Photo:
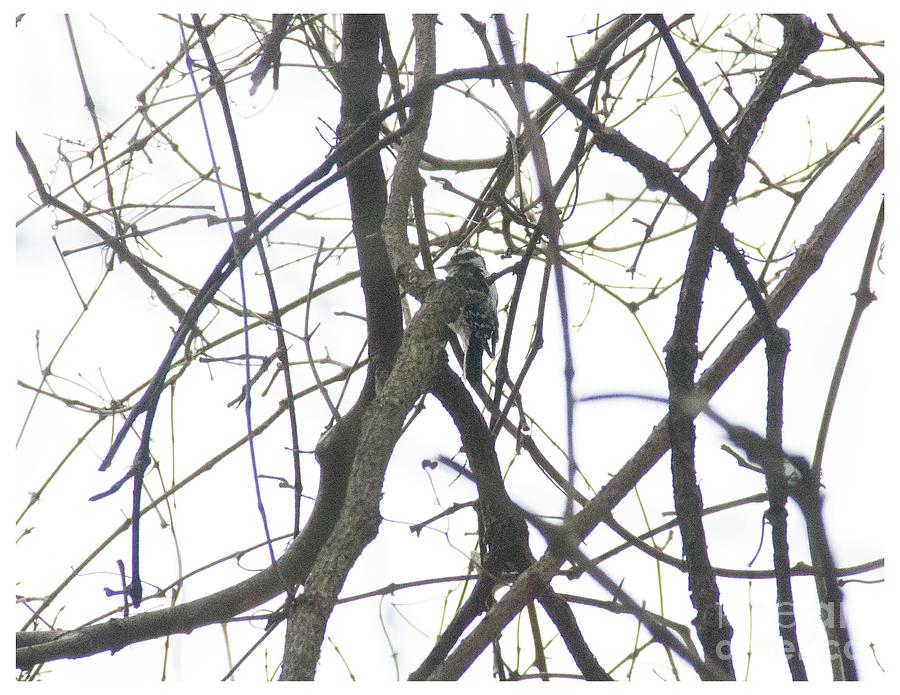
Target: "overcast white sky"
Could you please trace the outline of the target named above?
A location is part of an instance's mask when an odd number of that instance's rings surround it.
[[[849,565],[883,557],[889,542],[896,454],[889,434],[896,425],[898,284],[891,274],[891,214],[882,239],[888,245],[871,282],[879,299],[865,312],[843,383],[825,458],[826,511],[839,565]],[[365,569],[351,574],[344,594],[368,591],[392,582],[462,573],[472,541],[459,523],[415,537],[407,526],[435,514],[441,504],[472,499],[471,487],[439,470],[431,482],[418,464],[423,458],[457,451],[445,417],[432,400],[421,420],[400,443],[389,467],[380,538],[364,552]],[[884,175],[828,254],[827,261],[780,322],[791,331],[785,415],[785,449],[811,457],[830,375],[853,307],[852,297],[886,179]],[[129,491],[92,505],[86,498],[110,485],[130,463],[133,442],[117,457],[113,472],[95,471],[113,432],[106,421],[79,451],[22,526],[35,528],[16,548],[16,593],[48,591],[130,512]],[[55,385],[65,396],[90,401],[89,389],[119,397],[152,373],[170,339],[171,316],[120,268],[84,316],[53,369],[72,381]],[[242,87],[230,90],[253,189],[274,198],[307,173],[328,149],[313,127],[337,123],[337,95],[307,70],[285,70],[280,91],[272,95],[271,78],[252,98]],[[54,190],[67,179],[56,154],[59,138],[93,138],[61,16],[28,16],[10,38],[16,52],[14,125]],[[40,329],[41,356],[46,362],[81,309],[52,242],[68,250],[97,240],[73,223],[53,227],[54,214],[44,211],[16,228],[14,281],[7,292],[15,307],[10,359],[17,380],[39,383],[34,334]],[[181,561],[185,572],[260,538],[247,456],[234,457],[178,496],[180,558],[153,516],[144,521],[144,570],[161,583],[170,581]],[[103,123],[114,126],[135,108],[134,96],[177,49],[176,25],[152,16],[83,14],[73,18],[81,55]],[[419,663],[415,645],[434,637],[447,587],[439,586],[341,606],[332,617],[328,632],[361,681],[394,679],[390,648],[397,649],[402,679]],[[589,297],[571,273],[567,277],[572,316],[601,316],[573,334],[579,395],[623,390],[664,395],[666,382],[638,328],[612,300]],[[243,412],[224,407],[236,394],[235,371],[196,369],[180,382],[175,410],[179,475],[185,475],[242,433]],[[754,159],[785,171],[806,158],[810,133],[843,135],[860,109],[858,92],[849,89],[779,104]],[[576,454],[596,488],[625,462],[663,413],[661,407],[628,401],[578,408]],[[86,420],[41,399],[15,455],[15,477],[8,503],[18,516],[33,491],[84,431]],[[502,152],[503,131],[456,95],[439,99],[427,151],[446,157],[489,156]],[[166,258],[148,258],[199,286],[227,244],[227,229],[198,223],[152,237]],[[862,675],[877,681],[883,678],[866,649],[874,641],[883,664],[893,609],[884,584],[845,587]],[[562,355],[556,314],[546,320],[545,344],[526,391],[526,407],[563,442]],[[129,648],[119,655],[51,664],[45,680],[158,679],[162,660],[159,642]],[[122,535],[68,590],[64,611],[44,616],[68,628],[115,606],[101,597],[102,587],[115,585],[114,558],[129,558],[128,539]],[[720,430],[700,420],[697,434],[707,463],[700,471],[705,503],[712,504],[763,490],[760,477],[738,469],[720,450]],[[765,362],[760,346],[712,401],[717,411],[749,427],[764,428]],[[527,59],[550,71],[572,57],[567,37],[592,26],[593,14],[550,13],[531,17]],[[761,506],[711,522],[708,531],[713,564],[746,567],[759,543]],[[221,629],[214,626],[174,640],[170,677],[215,680],[226,671]],[[815,188],[791,225],[791,233],[802,241],[876,138],[872,131]],[[312,322],[322,321],[319,349],[343,344],[350,362],[359,345],[352,320],[333,314],[354,301],[352,287],[314,304]],[[456,15],[441,16],[438,70],[484,63],[477,42]],[[743,201],[724,218],[740,238],[766,238],[785,213],[786,202]],[[720,589],[738,635],[747,640],[749,602],[769,608],[773,583],[721,580]],[[705,338],[734,309],[739,290],[721,257],[715,260],[704,308]],[[309,223],[286,223],[270,262],[287,262],[301,251],[286,242],[335,241],[350,229],[343,221]],[[562,498],[548,495],[546,482],[515,467],[509,478],[510,494],[523,506],[550,515],[560,513]],[[149,148],[144,180],[136,179],[131,190],[151,195],[185,179],[184,170],[162,149]],[[635,596],[655,596],[655,565],[629,555],[603,566]],[[629,121],[625,132],[662,159],[672,152],[677,119]],[[755,617],[751,681],[768,671],[785,675],[765,615]],[[655,525],[671,505],[670,469],[665,458],[640,484]],[[821,637],[810,582],[795,582],[802,639],[811,646]],[[101,257],[94,251],[67,257],[76,283],[85,297],[100,276]],[[659,347],[671,330],[673,292],[640,314]],[[206,161],[197,111],[170,129],[194,161]],[[275,534],[290,527],[291,494],[272,485],[263,489]],[[9,162],[16,220],[32,210],[31,183],[16,157]],[[259,679],[281,659],[282,632],[239,673],[240,680]],[[285,475],[284,426],[259,442],[267,473]],[[837,15],[852,36],[873,40],[884,37],[884,16]],[[649,249],[644,268],[651,286],[655,267],[683,266],[682,245]],[[302,411],[302,449],[311,449],[328,419],[320,405]],[[191,599],[235,579],[233,569],[208,573],[188,585],[179,600]],[[319,678],[345,680],[346,672],[336,649],[325,642]],[[279,274],[279,295],[286,301],[306,293],[306,272]],[[33,397],[19,388],[12,395],[11,440],[17,437]],[[665,608],[686,623],[691,615],[682,575],[673,575],[675,602]],[[339,184],[307,211],[338,216],[344,189]],[[610,163],[603,183],[612,194],[628,194],[629,175]],[[432,182],[426,190],[426,205],[434,211],[458,205]],[[232,647],[239,656],[261,630],[234,626]],[[166,457],[169,405],[164,399],[154,446]],[[617,520],[640,527],[640,509],[632,498],[617,508]],[[398,59],[405,46],[409,23],[399,15],[391,19]],[[811,676],[820,681],[831,675],[813,651],[806,657]],[[207,186],[191,199],[221,211],[215,190]],[[204,101],[216,137],[224,138],[216,101]],[[320,283],[356,268],[349,255],[320,278]],[[619,245],[635,231],[625,223],[602,239]],[[633,641],[633,622],[623,617],[614,640]],[[476,195],[479,180],[439,172]],[[688,183],[702,196],[706,167],[698,165]],[[217,38],[216,51],[248,39],[239,32]],[[251,286],[251,306],[266,310],[261,282]],[[611,284],[628,280],[612,263],[600,273]],[[599,530],[590,546],[601,551],[616,539]],[[315,490],[315,465],[306,459],[306,494]],[[490,664],[485,657],[467,677],[489,678]],[[582,218],[565,232],[578,240],[590,226]],[[622,208],[600,202],[591,207],[603,219]],[[501,467],[509,463],[513,447],[508,439],[500,445]],[[634,677],[650,683],[655,677],[647,661]],[[743,318],[709,350],[717,355]],[[791,536],[792,549],[805,556],[804,536]],[[256,417],[264,418],[274,397],[260,400]],[[756,567],[769,567],[768,539]],[[254,554],[245,566],[261,567],[266,557]],[[302,334],[302,316],[295,311],[292,330]],[[538,90],[528,93],[534,108],[545,98]],[[508,275],[498,288],[508,298],[512,286]],[[512,30],[522,32],[521,17],[509,16]],[[865,74],[858,60],[845,74]],[[12,616],[18,630],[25,617],[20,609]],[[556,586],[576,594],[585,584]],[[219,140],[223,169],[232,170]],[[492,270],[511,262],[492,257]],[[232,281],[225,289],[236,299],[238,288]],[[511,107],[501,109],[514,125]],[[296,129],[288,142],[278,135]],[[533,533],[535,554],[543,545]]]

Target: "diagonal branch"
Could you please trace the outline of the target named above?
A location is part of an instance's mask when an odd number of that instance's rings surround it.
[[[312,680],[319,658],[326,625],[348,573],[366,546],[375,538],[381,520],[379,506],[386,467],[401,432],[405,418],[421,395],[426,391],[439,361],[444,358],[444,350],[449,334],[448,324],[460,311],[466,298],[466,292],[445,282],[436,282],[424,298],[423,304],[404,334],[394,365],[381,390],[362,416],[359,441],[348,484],[346,500],[334,529],[322,549],[305,584],[304,591],[291,611],[285,643],[285,657],[281,680]]]
[[[791,265],[768,299],[769,310],[776,319],[785,312],[805,284],[819,268],[825,255],[855,210],[878,179],[884,168],[884,138],[882,134],[820,222],[815,226],[807,243],[800,247]],[[571,521],[571,532],[579,539],[584,539],[600,524],[668,450],[667,417],[657,424],[648,438],[629,460]],[[466,653],[466,663],[460,666],[464,670],[488,646],[495,635],[547,586],[565,560],[548,551],[514,582],[512,586],[481,624],[491,623],[489,629],[471,633],[451,655]],[[697,381],[697,392],[706,402],[720,388],[762,338],[761,320],[754,315]]]
[[[127,247],[124,241],[108,233],[88,216],[76,210],[49,192],[43,182],[37,167],[27,148],[17,133],[16,138],[16,146],[43,204],[60,210],[81,223],[100,237],[135,273],[160,300],[180,321],[184,321],[185,311],[174,299],[159,281]]]
[[[662,15],[651,15],[650,20],[657,29],[670,54],[680,78],[688,93],[695,103],[702,119],[707,128],[714,143],[719,150],[727,148],[728,144],[706,101],[703,96],[693,75],[687,66]]]

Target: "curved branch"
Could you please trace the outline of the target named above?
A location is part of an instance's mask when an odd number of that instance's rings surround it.
[[[27,670],[36,664],[66,658],[77,658],[108,651],[113,652],[134,643],[176,634],[187,634],[200,627],[222,622],[258,606],[290,588],[305,581],[318,549],[330,532],[342,502],[346,479],[338,475],[323,475],[317,500],[308,523],[276,563],[245,580],[205,597],[163,609],[135,614],[123,619],[112,619],[104,623],[75,629],[17,633],[16,667]]]

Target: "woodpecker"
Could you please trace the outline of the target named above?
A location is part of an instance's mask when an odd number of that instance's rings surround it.
[[[490,281],[484,259],[474,249],[458,249],[444,268],[448,277],[468,290],[479,292],[482,296],[479,300],[470,302],[465,305],[459,318],[449,325],[460,338],[465,355],[464,366],[466,378],[473,386],[481,383],[482,375],[483,353],[487,352],[490,357],[494,356],[498,335],[499,324],[497,315],[498,297],[496,288]]]

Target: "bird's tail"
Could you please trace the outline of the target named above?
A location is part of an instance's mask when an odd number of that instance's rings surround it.
[[[467,381],[474,386],[480,385],[482,377],[482,361],[484,349],[476,340],[471,340],[465,355],[465,372]]]

